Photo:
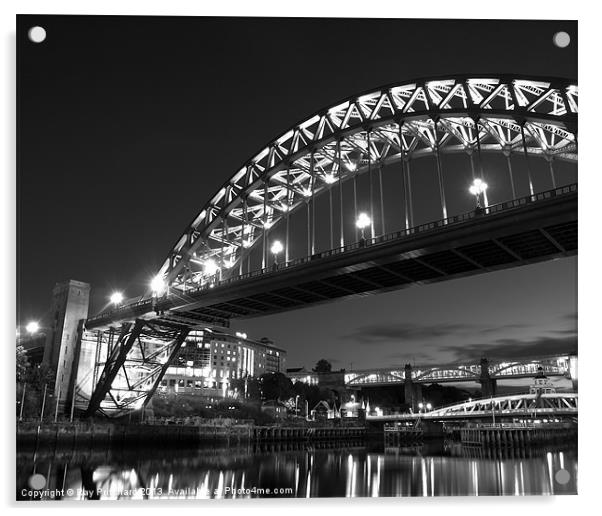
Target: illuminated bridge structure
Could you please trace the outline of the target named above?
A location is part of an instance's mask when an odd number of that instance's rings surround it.
[[[409,381],[416,384],[471,382],[481,382],[486,379],[493,381],[532,378],[538,373],[542,373],[549,377],[562,377],[570,379],[576,374],[576,356],[563,355],[532,358],[516,360],[492,360],[482,359],[473,363],[463,363],[428,366],[416,366],[406,365],[405,367],[358,370],[343,373],[344,385],[349,388],[357,388],[375,386],[401,385]],[[291,380],[318,385],[320,374],[311,372],[307,373],[289,373]]]
[[[375,422],[430,420],[440,421],[451,420],[458,420],[462,421],[472,419],[497,420],[521,418],[530,419],[530,418],[573,417],[578,416],[578,393],[547,393],[541,394],[529,393],[477,399],[439,408],[426,412],[384,415],[367,415],[365,419]]]
[[[360,296],[571,256],[577,253],[577,135],[578,89],[575,80],[487,74],[419,79],[386,86],[336,102],[283,132],[240,167],[206,203],[176,242],[146,294],[88,319],[83,327],[77,373],[77,406],[87,408],[87,414],[121,415],[143,406],[151,397],[179,347],[197,331],[214,326],[228,327],[231,319],[252,317],[300,308],[353,296]],[[506,189],[492,186],[474,197],[467,192],[471,180],[490,181],[490,158],[503,161]],[[438,212],[426,220],[418,205],[425,204],[425,191]],[[457,192],[465,192],[462,203],[453,200]],[[391,202],[385,202],[391,189],[398,193]],[[357,221],[363,213],[364,228],[358,228]],[[420,172],[425,163],[429,164],[427,173]],[[445,169],[454,160],[454,171]]]

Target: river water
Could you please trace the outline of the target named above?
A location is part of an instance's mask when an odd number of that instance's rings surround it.
[[[416,496],[577,494],[577,446],[552,449],[511,450],[503,453],[442,443],[406,448],[386,448],[377,443],[369,445],[358,442],[320,445],[293,444],[257,446],[205,447],[190,449],[150,449],[140,448],[100,450],[20,450],[17,455],[17,500],[47,499],[240,498],[269,497],[363,497]]]

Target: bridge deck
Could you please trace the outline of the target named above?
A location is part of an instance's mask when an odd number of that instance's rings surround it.
[[[344,297],[365,295],[534,263],[577,254],[577,185],[573,184],[531,196],[490,206],[485,213],[470,212],[347,246],[232,278],[185,293],[171,294],[159,300],[156,307],[163,315],[156,315],[153,309],[153,300],[149,299],[88,319],[86,329],[102,328],[139,317],[158,319],[165,323],[187,324],[191,326],[212,324],[227,326],[229,319],[259,316],[331,301]]]

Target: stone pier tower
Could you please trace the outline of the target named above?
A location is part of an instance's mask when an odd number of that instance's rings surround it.
[[[56,285],[53,290],[51,305],[51,322],[45,345],[43,363],[56,372],[54,391],[55,395],[59,397],[59,404],[63,407],[70,403],[74,379],[73,371],[77,369],[78,351],[78,333],[80,329],[80,321],[87,318],[89,305],[90,285],[81,281],[70,280]]]

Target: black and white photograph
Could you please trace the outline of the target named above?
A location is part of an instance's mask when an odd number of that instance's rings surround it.
[[[559,19],[489,19],[466,15],[454,19],[387,17],[372,9],[355,17],[207,16],[16,14],[16,388],[12,400],[16,423],[15,503],[126,500],[183,500],[271,498],[383,498],[578,495],[578,115],[578,22],[569,11],[546,13]]]

